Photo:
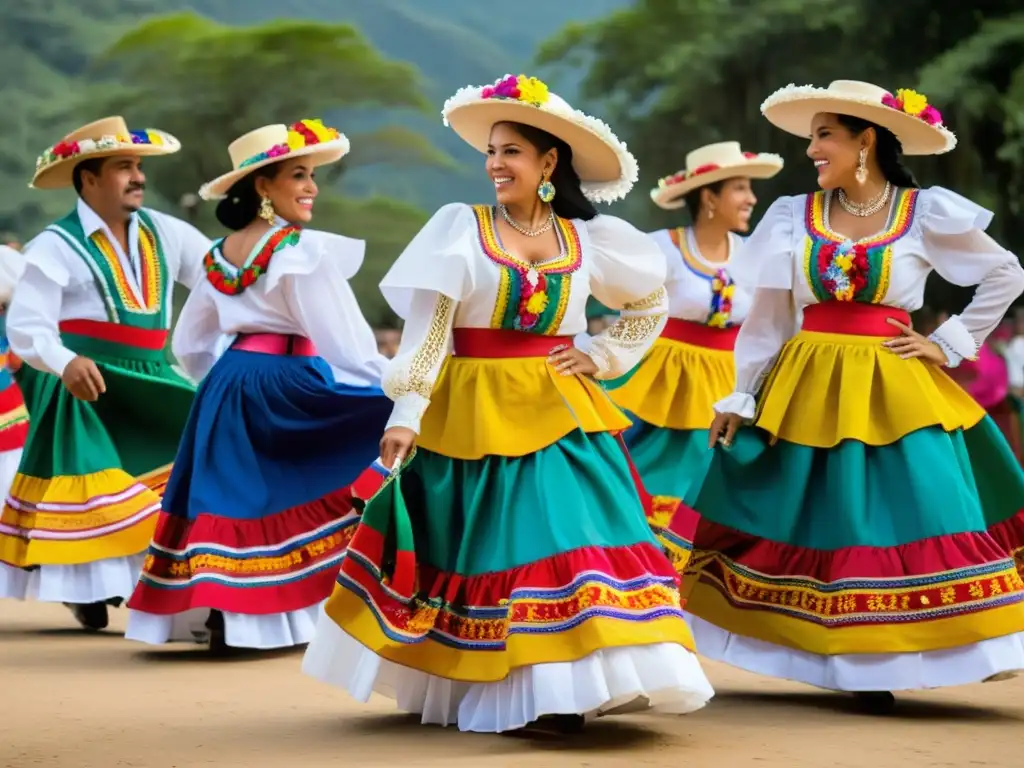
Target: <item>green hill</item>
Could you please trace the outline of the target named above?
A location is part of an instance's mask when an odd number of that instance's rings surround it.
[[[437,117],[376,115],[331,115],[344,131],[395,120],[420,132],[457,159],[460,167],[454,170],[356,171],[345,179],[346,192],[360,196],[374,194],[396,197],[431,211],[446,201],[484,199],[491,194],[480,169],[481,158],[441,125],[439,114],[444,99],[464,84],[487,82],[506,73],[528,70],[539,43],[570,21],[591,19],[626,4],[628,0],[521,0],[511,13],[474,0],[302,0],[164,0],[32,0],[26,3],[0,2],[0,104],[0,183],[5,191],[0,201],[0,233],[12,232],[26,238],[69,205],[70,194],[43,194],[26,188],[36,155],[74,120],[68,116],[92,58],[125,31],[152,14],[194,10],[224,23],[249,24],[287,17],[349,23],[359,28],[383,54],[415,64],[423,74],[429,100],[437,105]],[[553,89],[571,98],[576,83],[552,82]],[[267,87],[288,88],[286,78]]]

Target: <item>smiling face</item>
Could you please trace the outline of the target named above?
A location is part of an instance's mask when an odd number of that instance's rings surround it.
[[[141,158],[133,156],[112,156],[102,160],[98,168],[83,171],[81,175],[82,183],[82,197],[96,211],[118,209],[125,215],[133,213],[143,206],[146,178],[143,172]]]
[[[542,152],[520,134],[509,123],[496,123],[492,128],[487,152],[486,171],[495,188],[497,202],[508,206],[531,205],[537,198],[537,190],[543,179],[549,179],[557,162],[557,150],[553,148]]]
[[[276,173],[271,177],[258,177],[255,183],[257,193],[270,199],[278,216],[293,224],[310,222],[313,215],[313,207],[318,191],[312,164],[308,158],[300,157],[282,161],[276,165]]]
[[[753,192],[750,179],[745,177],[735,177],[724,181],[717,192],[707,189],[702,192],[701,210],[714,211],[715,216],[732,231],[745,232],[749,231],[749,224],[757,199]]]
[[[874,129],[867,129],[858,135],[840,123],[836,115],[828,113],[820,113],[813,118],[811,140],[806,153],[814,163],[817,170],[819,187],[826,190],[839,188],[848,189],[857,183],[855,175],[859,162],[860,153],[862,149],[870,151],[874,137]]]

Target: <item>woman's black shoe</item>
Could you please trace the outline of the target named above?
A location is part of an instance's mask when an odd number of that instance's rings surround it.
[[[863,711],[870,714],[887,714],[893,710],[895,703],[895,697],[891,692],[883,691],[866,691],[853,693],[858,702],[859,708]]]
[[[107,605],[105,601],[101,601],[96,603],[84,604],[77,604],[65,603],[64,605],[72,612],[76,619],[84,629],[92,631],[99,631],[105,629],[108,625],[109,621]]]

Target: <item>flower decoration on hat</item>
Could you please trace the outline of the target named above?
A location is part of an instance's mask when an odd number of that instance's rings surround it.
[[[497,81],[491,86],[484,87],[481,92],[481,99],[502,99],[513,100],[539,107],[547,103],[549,97],[549,93],[547,85],[535,77],[529,77],[522,74],[516,76],[510,75]]]
[[[168,137],[156,130],[135,130],[126,135],[106,135],[96,139],[84,139],[59,142],[46,150],[36,159],[36,169],[39,170],[56,162],[108,151],[135,146],[149,145],[158,147],[168,144]],[[171,138],[170,142],[177,142]]]
[[[917,118],[933,126],[943,126],[943,118],[939,110],[929,104],[926,96],[910,89],[898,89],[896,95],[888,94],[882,97],[883,105]]]
[[[341,134],[335,129],[324,125],[321,119],[304,119],[289,126],[286,142],[279,144],[246,159],[239,165],[239,169],[244,168],[268,159],[274,159],[282,157],[294,151],[326,142],[338,139]]]

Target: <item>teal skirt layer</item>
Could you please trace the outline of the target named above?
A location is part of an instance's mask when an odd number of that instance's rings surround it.
[[[421,448],[402,475],[402,490],[414,524],[418,562],[446,572],[469,576],[508,570],[584,547],[621,547],[644,543],[659,546],[649,527],[622,448],[614,436],[607,433],[587,434],[577,430],[538,452],[520,457],[489,456],[478,460],[453,459]]]
[[[970,430],[947,433],[937,426],[918,430],[887,446],[870,446],[850,439],[831,449],[814,448],[780,441],[770,446],[764,433],[755,429],[741,429],[731,450],[717,448],[701,487],[693,492],[693,505],[705,520],[763,539],[816,550],[833,550],[855,546],[894,547],[929,538],[969,532],[982,532],[1007,521],[1024,508],[1024,473],[995,423],[988,416]]]
[[[647,491],[652,495],[672,497],[682,499],[688,506],[695,506],[697,500],[696,495],[713,459],[713,451],[708,448],[709,430],[679,430],[655,426],[638,419],[634,414],[627,413],[634,424],[624,435],[631,457]]]

